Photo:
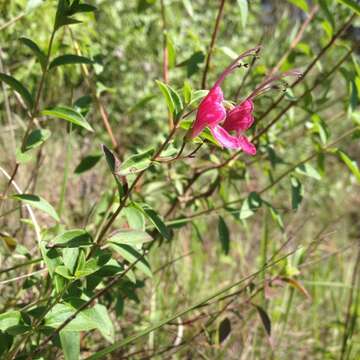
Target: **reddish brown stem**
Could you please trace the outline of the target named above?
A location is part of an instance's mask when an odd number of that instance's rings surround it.
[[[214,29],[212,34],[211,41],[209,48],[208,55],[207,55],[205,67],[202,80],[202,88],[205,89],[206,87],[207,75],[209,68],[211,60],[213,50],[217,36],[220,24],[220,23],[223,13],[225,2],[225,0],[221,0],[216,20]]]

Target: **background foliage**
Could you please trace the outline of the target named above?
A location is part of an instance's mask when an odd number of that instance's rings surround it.
[[[0,125],[0,294],[0,358],[131,359],[165,358],[184,359],[357,359],[360,355],[358,318],[360,309],[359,184],[359,100],[360,86],[358,2],[329,0],[253,1],[240,0],[214,1],[197,0],[71,1],[12,0],[0,2]],[[177,157],[200,100],[229,63],[241,52],[262,44],[261,54],[231,75],[222,86],[227,100],[237,104],[269,75],[297,68],[304,77],[279,84],[255,100],[255,125],[251,131],[259,150],[255,157],[219,148],[207,130]]]

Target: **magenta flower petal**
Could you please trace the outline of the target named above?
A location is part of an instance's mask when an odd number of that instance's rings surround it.
[[[247,100],[239,105],[235,107],[235,108],[228,112],[226,119],[223,126],[227,131],[235,131],[239,132],[244,131],[251,127],[254,121],[254,118],[252,114],[253,108],[253,103],[251,100]]]
[[[257,151],[255,146],[249,141],[247,137],[243,136],[241,136],[238,138],[239,144],[242,150],[246,153],[247,153],[251,155],[255,155]]]
[[[199,106],[195,122],[191,131],[191,138],[195,137],[202,132],[205,127],[216,126],[220,122],[224,120],[226,116],[226,111],[222,103],[223,99],[224,99],[222,91],[219,86],[215,86],[215,87],[211,89],[207,96],[203,99]]]
[[[211,127],[210,129],[214,137],[218,142],[218,143],[226,148],[231,149],[239,149],[241,146],[240,142],[238,138],[229,134],[225,129],[220,126],[214,126],[216,127]]]

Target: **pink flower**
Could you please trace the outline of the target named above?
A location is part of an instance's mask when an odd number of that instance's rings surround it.
[[[228,112],[224,122],[220,125],[217,125],[210,129],[216,140],[224,147],[232,149],[241,149],[245,152],[251,155],[256,155],[256,148],[243,133],[252,126],[254,121],[253,112],[253,103],[251,98],[236,106]],[[236,136],[229,135],[233,130],[236,134]]]
[[[264,91],[270,88],[270,84],[275,81],[280,79],[285,76],[294,75],[299,75],[299,71],[292,71],[279,76],[272,77],[267,79],[257,88],[253,92],[247,99],[229,111],[226,110],[223,104],[224,97],[220,86],[226,77],[239,66],[239,60],[246,56],[255,55],[259,50],[259,46],[246,52],[241,55],[228,67],[225,70],[206,96],[199,105],[195,121],[189,133],[189,137],[193,138],[197,136],[207,127],[209,128],[214,137],[221,146],[230,149],[241,149],[245,152],[251,155],[255,155],[257,151],[255,147],[243,133],[252,126],[254,121],[253,112],[254,107],[252,99]],[[230,133],[235,131],[235,136]]]

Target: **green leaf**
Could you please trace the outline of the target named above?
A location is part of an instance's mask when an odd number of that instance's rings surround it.
[[[309,10],[308,5],[306,1],[307,0],[289,0],[287,1],[291,3],[305,12],[308,12]]]
[[[355,12],[359,15],[360,15],[360,7],[359,3],[355,0],[336,0],[339,2],[350,8],[351,10]]]
[[[111,235],[111,237],[107,239],[108,242],[112,242],[118,244],[140,245],[146,242],[148,242],[152,241],[152,237],[147,233],[143,231],[127,229],[122,229]]]
[[[114,154],[108,147],[103,144],[102,147],[107,163],[112,173],[114,174],[119,166],[120,162]]]
[[[301,183],[298,179],[297,177],[293,176],[291,178],[291,182],[292,202],[292,209],[296,210],[299,206],[302,201],[303,197],[303,188]]]
[[[317,170],[309,164],[307,163],[301,165],[296,168],[296,172],[298,172],[298,173],[306,176],[311,177],[317,180],[321,180],[321,176]]]
[[[72,108],[64,106],[58,106],[52,109],[44,110],[41,113],[42,115],[54,117],[64,120],[84,128],[91,132],[94,131],[90,125],[83,116],[79,112]]]
[[[131,156],[122,163],[119,168],[115,173],[120,176],[125,176],[131,174],[137,173],[146,169],[152,164],[151,159],[154,154],[154,150],[155,149],[151,148],[147,150],[138,154],[133,155]]]
[[[146,230],[145,229],[145,218],[143,212],[139,210],[139,209],[132,205],[128,205],[123,211],[125,215],[130,228],[142,231]]]
[[[167,104],[170,113],[173,114],[174,118],[177,118],[183,110],[183,106],[181,98],[179,94],[173,89],[168,85],[158,80],[156,80],[156,82],[162,92]]]
[[[218,229],[219,237],[223,252],[227,255],[228,255],[230,247],[230,235],[229,230],[226,223],[223,218],[224,217],[219,216],[218,221]]]
[[[171,239],[171,235],[170,231],[166,226],[164,222],[156,212],[148,205],[143,203],[143,204],[134,203],[137,208],[141,211],[142,211],[145,216],[150,220],[160,233],[166,240],[170,240]]]
[[[61,220],[60,219],[54,208],[49,204],[46,200],[39,196],[30,194],[16,194],[11,196],[15,199],[19,200],[25,203],[46,213],[52,217],[54,219],[59,222]]]
[[[27,106],[28,110],[32,110],[34,103],[32,96],[26,87],[20,82],[11,76],[8,75],[3,73],[0,73],[0,81],[2,81],[9,85],[12,89],[20,94]]]
[[[15,326],[19,324],[21,319],[21,315],[20,311],[10,311],[0,314],[0,330],[3,331],[4,331],[11,327]]]
[[[131,264],[137,261],[136,265],[134,266],[137,268],[141,271],[146,275],[152,278],[152,274],[149,263],[142,256],[135,248],[129,245],[112,243],[111,242],[110,246],[112,249],[118,253],[126,260]],[[138,261],[136,260],[141,259]]]
[[[97,327],[100,332],[105,339],[111,343],[113,343],[115,339],[115,334],[114,323],[112,319],[110,317],[107,309],[104,305],[98,304],[96,304],[93,308],[88,311],[87,315],[93,320],[97,323]]]
[[[221,321],[221,322],[218,329],[218,343],[220,344],[226,340],[230,334],[231,332],[231,323],[229,319],[227,318],[226,318]]]
[[[176,51],[175,46],[172,40],[168,34],[166,36],[166,43],[168,55],[168,64],[170,69],[174,68],[176,64]]]
[[[95,154],[97,155],[89,155],[82,158],[80,162],[77,166],[74,172],[76,173],[74,174],[81,174],[89,170],[95,166],[98,163],[102,156],[99,154]]]
[[[260,196],[255,192],[251,192],[248,197],[243,203],[240,211],[239,218],[243,220],[254,215],[258,208],[260,208],[262,204],[262,200]]]
[[[267,335],[269,338],[271,335],[271,322],[270,318],[265,310],[261,307],[253,304],[253,305],[256,309],[258,313],[264,328]]]
[[[74,2],[71,7],[70,10],[70,14],[72,15],[76,13],[93,12],[97,10],[98,9],[94,6],[87,4],[78,4],[75,2]]]
[[[70,271],[66,266],[60,265],[55,268],[55,273],[58,274],[66,279],[70,280],[74,279],[74,277],[70,272]]]
[[[338,150],[338,154],[340,157],[340,158],[346,165],[355,177],[360,184],[360,171],[358,166],[356,162],[349,157],[345,152]]]
[[[241,20],[242,27],[245,31],[246,27],[248,14],[248,0],[237,0],[238,4],[240,8]]]
[[[92,258],[84,263],[84,265],[78,266],[78,268],[75,273],[75,277],[79,279],[90,275],[99,270],[100,268],[100,266],[98,264],[98,259]],[[83,251],[82,253],[83,255],[85,253]],[[84,259],[85,259],[85,255],[84,255]]]
[[[81,56],[69,54],[65,55],[63,55],[56,58],[50,63],[49,69],[52,69],[56,67],[64,65],[79,64],[91,64],[95,63],[91,59]]]
[[[185,103],[185,104],[189,104],[191,102],[192,98],[192,89],[189,81],[187,80],[184,81],[183,90],[183,95]]]
[[[35,56],[39,62],[43,71],[45,71],[46,66],[47,62],[47,57],[46,55],[33,40],[30,39],[25,37],[21,37],[19,40],[30,49]]]
[[[14,337],[5,332],[2,332],[0,329],[0,356],[1,356],[7,352],[11,347],[13,343]]]
[[[53,239],[47,244],[47,248],[51,248],[55,247],[62,248],[74,248],[82,246],[87,246],[92,244],[92,240],[91,236],[87,231],[80,229],[73,229],[75,230],[70,230],[63,233],[57,236]]]
[[[186,66],[187,70],[187,77],[189,78],[193,75],[198,72],[200,67],[199,65],[204,62],[205,58],[205,54],[201,51],[196,51],[198,52],[193,53],[188,59],[178,64],[179,67],[184,66]]]
[[[24,152],[25,152],[38,147],[41,145],[50,138],[51,134],[50,130],[44,129],[34,129],[28,136],[25,143],[24,148]]]
[[[60,337],[60,341],[64,356],[64,360],[79,360],[80,358],[80,333],[78,332],[65,331],[61,331],[59,335]]]
[[[75,308],[68,304],[56,304],[48,313],[45,318],[45,325],[50,327],[55,328],[59,327],[66,319],[74,314],[76,310]],[[87,315],[89,309],[79,313],[62,331],[70,332],[75,331],[75,332],[84,331],[89,331],[97,328],[98,324],[93,320],[87,316]]]

